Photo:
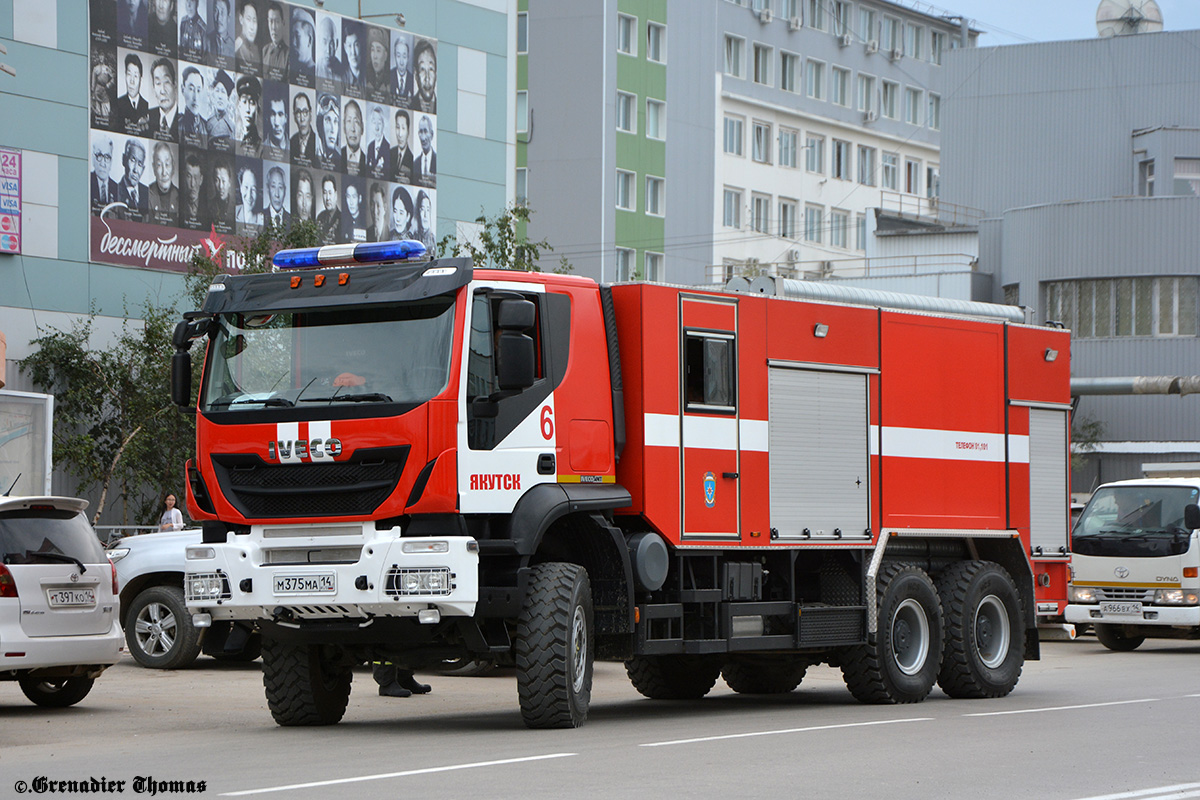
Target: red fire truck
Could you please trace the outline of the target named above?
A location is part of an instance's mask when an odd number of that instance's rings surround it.
[[[280,725],[332,724],[344,716],[354,666],[376,660],[418,669],[451,659],[513,657],[522,717],[529,727],[574,727],[587,719],[594,659],[623,660],[635,689],[653,699],[699,699],[722,677],[738,693],[780,693],[795,690],[811,664],[839,665],[855,698],[872,703],[918,702],[937,684],[952,697],[1003,697],[1015,687],[1026,658],[1038,658],[1037,614],[1061,613],[1066,587],[1066,553],[1035,552],[1047,535],[1065,540],[1069,347],[1066,331],[1007,320],[639,283],[602,286],[581,277],[476,269],[466,259],[427,260],[418,244],[402,242],[280,252],[275,273],[217,277],[202,304],[176,327],[175,402],[191,406],[189,344],[204,337],[208,349],[197,398],[197,457],[187,463],[189,513],[204,524],[204,543],[189,548],[185,594],[197,621],[251,620],[262,634],[264,682],[270,711]]]

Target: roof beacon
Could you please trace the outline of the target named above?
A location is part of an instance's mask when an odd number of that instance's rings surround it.
[[[277,269],[305,269],[321,267],[404,261],[419,261],[427,259],[427,250],[421,242],[414,240],[399,240],[375,243],[339,244],[319,247],[282,250],[274,254],[273,263]]]

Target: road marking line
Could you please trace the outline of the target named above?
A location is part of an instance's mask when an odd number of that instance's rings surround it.
[[[964,717],[980,717],[1021,714],[1083,709],[1100,707],[1153,702],[1160,702],[1160,698],[1147,698],[1135,700],[1116,701],[1101,703],[1054,707],[1024,709],[994,712],[985,712],[965,714]]]
[[[641,744],[640,747],[656,747],[755,737],[858,727],[926,721],[930,721],[934,718],[908,718],[910,719],[887,720],[808,727],[712,736]]]
[[[1128,800],[1145,797],[1154,796],[1155,800],[1172,800],[1184,798],[1190,798],[1200,796],[1200,792],[1193,791],[1200,788],[1200,783],[1190,783],[1158,787],[1151,789],[1138,790],[1127,792],[1082,798],[1078,800]],[[1167,791],[1172,794],[1159,794]]]
[[[443,772],[554,759],[576,756],[578,753],[555,753],[544,755],[516,758],[425,768],[389,773],[313,782],[223,793],[219,796],[241,796],[338,785]]]

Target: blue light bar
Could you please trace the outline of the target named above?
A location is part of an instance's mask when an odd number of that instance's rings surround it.
[[[299,248],[279,251],[274,256],[273,263],[277,269],[306,269],[335,266],[351,266],[359,264],[423,260],[427,255],[427,250],[421,242],[414,240],[400,240],[396,241],[355,244],[340,244],[311,248]]]

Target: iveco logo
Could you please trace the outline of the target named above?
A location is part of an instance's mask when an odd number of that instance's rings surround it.
[[[286,460],[294,457],[300,459],[309,458],[316,459],[339,456],[342,451],[342,444],[340,440],[335,438],[324,439],[316,438],[310,441],[302,439],[272,441],[268,442],[268,456],[270,460]]]
[[[1124,579],[1128,577],[1130,573],[1129,569],[1123,566],[1118,566],[1120,567],[1115,568],[1114,573],[1117,578]]]

